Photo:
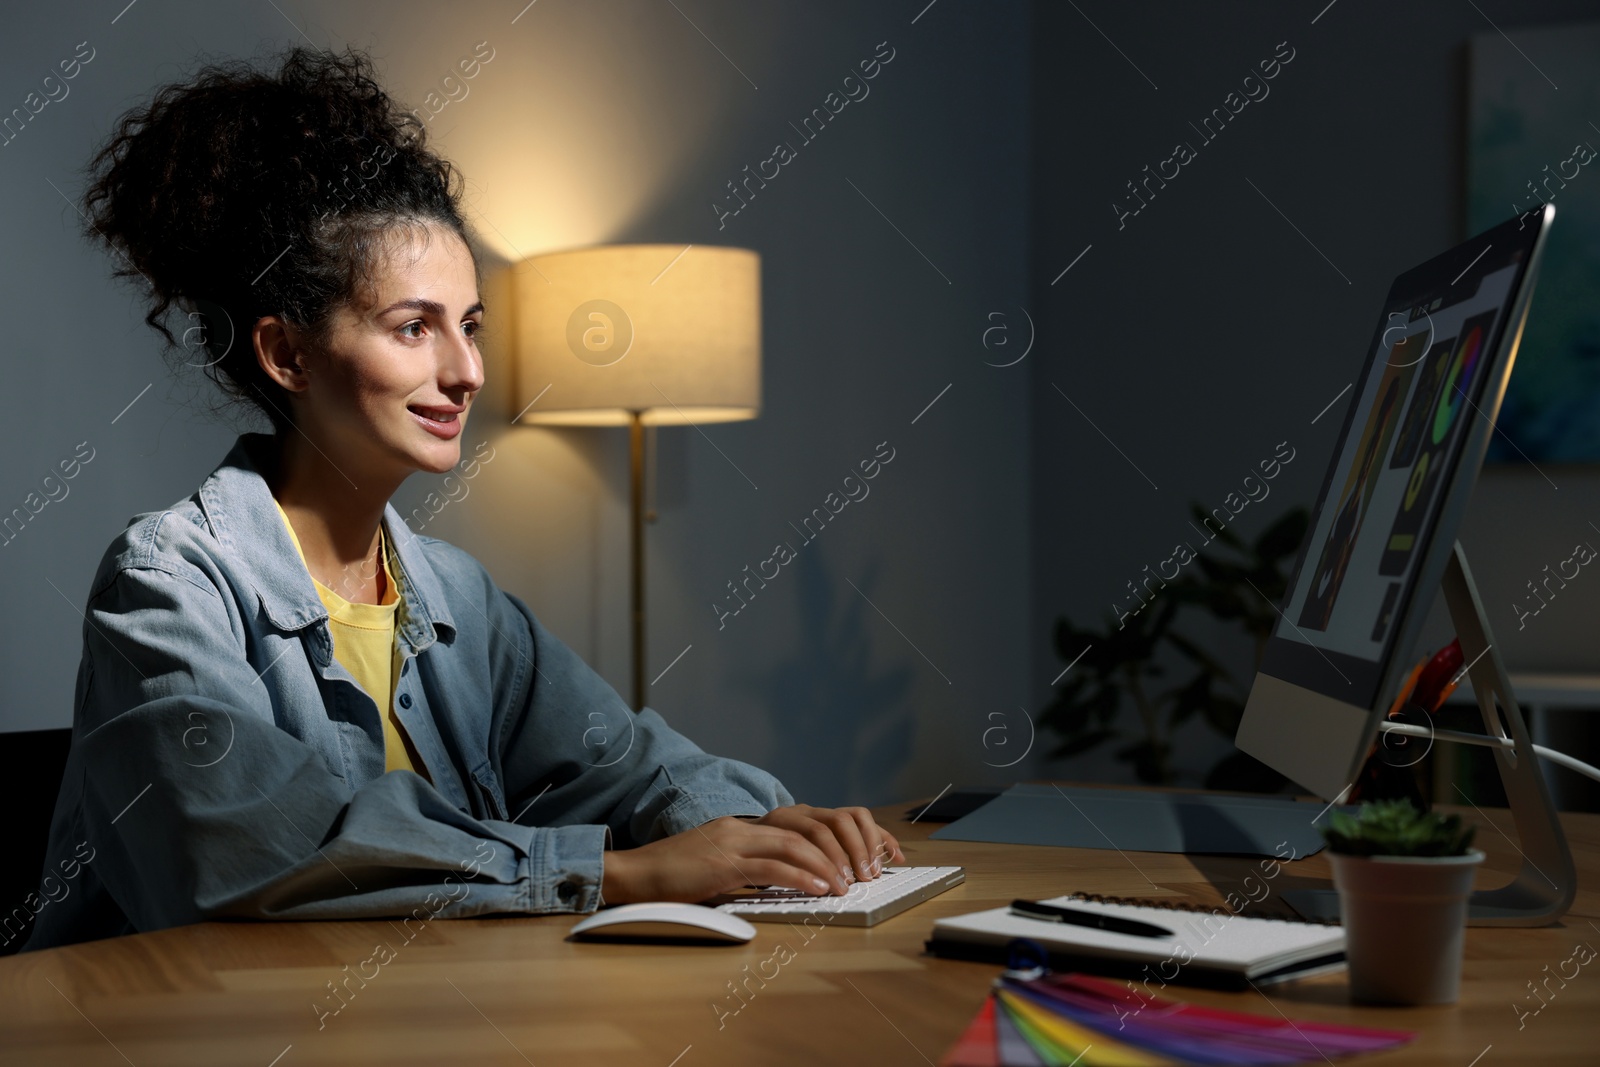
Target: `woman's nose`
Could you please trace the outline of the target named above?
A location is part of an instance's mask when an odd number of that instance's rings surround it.
[[[481,353],[470,338],[458,335],[449,345],[440,368],[440,379],[442,387],[475,392],[481,389],[486,381]]]

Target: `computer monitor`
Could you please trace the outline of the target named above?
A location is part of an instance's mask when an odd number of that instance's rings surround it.
[[[1522,843],[1524,870],[1510,886],[1474,894],[1471,914],[1475,922],[1522,925],[1548,921],[1569,906],[1576,885],[1570,853],[1456,536],[1491,436],[1520,340],[1554,207],[1547,203],[1487,231],[1397,277],[1385,300],[1292,576],[1236,735],[1236,745],[1327,800],[1340,800],[1359,774],[1400,685],[1412,666],[1414,647],[1436,590],[1443,588]]]
[[[1538,852],[1570,871],[1571,859],[1456,536],[1488,444],[1525,323],[1536,272],[1555,209],[1548,203],[1487,231],[1397,277],[1385,300],[1283,603],[1237,732],[1236,745],[1325,799],[1339,800],[1357,777],[1415,653],[1414,646],[1436,590],[1443,586],[1491,740],[1521,751],[1494,750],[1527,856]],[[1531,881],[1475,898],[1476,914],[1497,922],[1532,922],[1565,908],[1571,886],[1532,887]]]

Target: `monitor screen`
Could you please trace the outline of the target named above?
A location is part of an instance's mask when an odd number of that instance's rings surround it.
[[[1310,534],[1307,553],[1276,633],[1281,637],[1376,663],[1385,655],[1401,596],[1415,575],[1419,549],[1460,452],[1465,421],[1483,417],[1478,401],[1491,346],[1504,317],[1520,266],[1514,250],[1510,262],[1495,262],[1488,271],[1470,274],[1445,295],[1409,294],[1385,310],[1385,328],[1357,390],[1354,409],[1359,418],[1348,430],[1334,465],[1330,489]]]

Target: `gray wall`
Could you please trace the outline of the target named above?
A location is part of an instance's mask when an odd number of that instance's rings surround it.
[[[1312,424],[1360,368],[1382,298],[1395,274],[1463,240],[1466,41],[1494,29],[1470,4],[1311,3],[1096,5],[1094,30],[1073,6],[1042,1],[1035,18],[1033,298],[1042,338],[1034,368],[1035,595],[1032,640],[1045,683],[1034,687],[1040,705],[1061,666],[1049,644],[1050,624],[1062,612],[1081,624],[1100,621],[1133,580],[1188,536],[1188,500],[1215,506],[1282,440],[1297,450],[1266,501],[1240,514],[1236,528],[1249,535],[1294,503],[1309,504],[1320,487],[1349,397]],[[1574,586],[1521,633],[1511,606],[1526,581],[1591,534],[1600,476],[1592,466],[1547,469],[1555,486],[1525,466],[1485,471],[1461,537],[1510,670],[1600,670],[1595,634],[1600,586]],[[1198,122],[1285,40],[1296,54],[1269,84],[1270,96],[1246,106],[1214,141],[1204,145],[1187,123]],[[1198,155],[1137,215],[1120,220],[1111,205],[1182,139],[1199,145]],[[1504,30],[1600,17],[1600,3],[1547,1],[1483,6]],[[1196,776],[1226,749],[1198,720],[1182,733],[1182,766]],[[1095,752],[1057,768],[1084,777],[1127,778],[1126,768]],[[1422,644],[1436,648],[1452,634],[1438,602]],[[1243,665],[1249,654],[1217,633],[1213,646]],[[1058,282],[1051,282],[1087,245],[1093,248]],[[1563,74],[1539,62],[1558,85]],[[1073,411],[1051,382],[1084,411]]]
[[[489,384],[465,445],[491,440],[496,457],[425,530],[462,545],[624,693],[628,677],[625,432],[511,428],[504,266],[530,253],[587,244],[654,241],[738,245],[763,255],[765,403],[758,421],[659,432],[658,521],[649,531],[650,678],[690,648],[652,690],[650,704],[709,749],[767,766],[810,803],[878,803],[1006,773],[990,713],[1021,709],[1031,691],[1029,366],[986,367],[982,332],[1027,299],[1029,8],[879,4],[684,2],[614,2],[518,7],[517,3],[415,4],[138,4],[120,15],[35,9],[11,14],[0,48],[0,102],[9,110],[84,39],[96,56],[0,155],[4,287],[14,311],[3,347],[18,394],[4,423],[3,509],[20,504],[44,472],[85,440],[96,451],[63,500],[48,505],[0,555],[0,599],[12,607],[0,651],[0,731],[69,726],[83,602],[99,554],[128,517],[188,495],[228,448],[235,428],[206,414],[209,391],[193,371],[169,372],[129,286],[109,282],[110,261],[76,236],[80,168],[120,112],[191,69],[197,52],[244,57],[291,42],[371,48],[394,95],[416,104],[481,40],[495,50],[468,92],[429,121],[429,131],[469,179],[468,205],[489,255]],[[883,440],[896,450],[866,499],[850,506],[720,632],[711,605],[745,564],[753,565]],[[710,206],[746,164],[754,165],[884,40],[896,54],[854,102],[723,230]],[[406,511],[437,485],[418,476],[396,500]]]
[[[469,549],[617,687],[627,690],[626,459],[623,432],[511,428],[504,267],[529,253],[600,242],[678,242],[749,246],[764,256],[765,408],[756,422],[662,431],[649,545],[651,678],[692,645],[651,692],[651,704],[710,749],[766,765],[815,803],[874,802],[1041,770],[1045,737],[1013,769],[1061,666],[1048,639],[1056,616],[1093,621],[1184,534],[1189,499],[1216,504],[1282,440],[1298,450],[1265,504],[1239,518],[1241,533],[1316,493],[1344,408],[1311,423],[1351,378],[1392,275],[1462,239],[1466,39],[1491,27],[1467,4],[1107,5],[1079,12],[1068,4],[754,4],[637,2],[565,4],[459,5],[447,20],[425,5],[331,4],[267,5],[137,5],[117,18],[35,10],[12,16],[0,50],[0,105],[11,108],[84,39],[96,57],[0,156],[5,283],[17,312],[3,344],[24,394],[5,422],[0,507],[18,506],[46,469],[87,440],[96,458],[0,555],[0,596],[16,608],[0,651],[0,731],[68,725],[82,599],[99,552],[128,516],[188,494],[226,449],[234,428],[206,415],[207,387],[162,365],[132,293],[76,235],[75,197],[83,161],[121,111],[191,68],[196,52],[246,56],[293,41],[371,48],[394,94],[416,104],[481,40],[496,56],[429,128],[464,171],[490,266],[490,385],[466,446],[491,440],[496,458],[426,529]],[[1512,669],[1595,670],[1591,633],[1600,591],[1576,587],[1519,634],[1508,606],[1527,579],[1583,535],[1599,478],[1591,467],[1534,472],[1512,467],[1486,470],[1462,536]],[[885,439],[897,458],[802,556],[720,632],[710,604]],[[1297,53],[1270,88],[1143,211],[1119,225],[1110,203],[1283,40]],[[870,88],[721,231],[710,204],[885,39],[897,52]],[[1600,4],[1548,1],[1491,13],[1505,29],[1600,16]],[[1184,736],[1182,767],[1197,776],[1226,746],[1196,723]],[[1114,781],[1127,771],[1100,752],[1050,769]],[[408,509],[438,484],[417,477],[396,500]],[[1437,607],[1425,643],[1448,639]],[[1217,647],[1239,665],[1248,655],[1219,635]]]

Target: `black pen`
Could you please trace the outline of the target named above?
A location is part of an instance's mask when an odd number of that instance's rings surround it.
[[[1010,909],[1012,914],[1037,920],[1058,922],[1135,936],[1157,938],[1170,938],[1175,936],[1174,932],[1158,925],[1081,910],[1076,910],[1038,902],[1018,899],[1011,902]]]

